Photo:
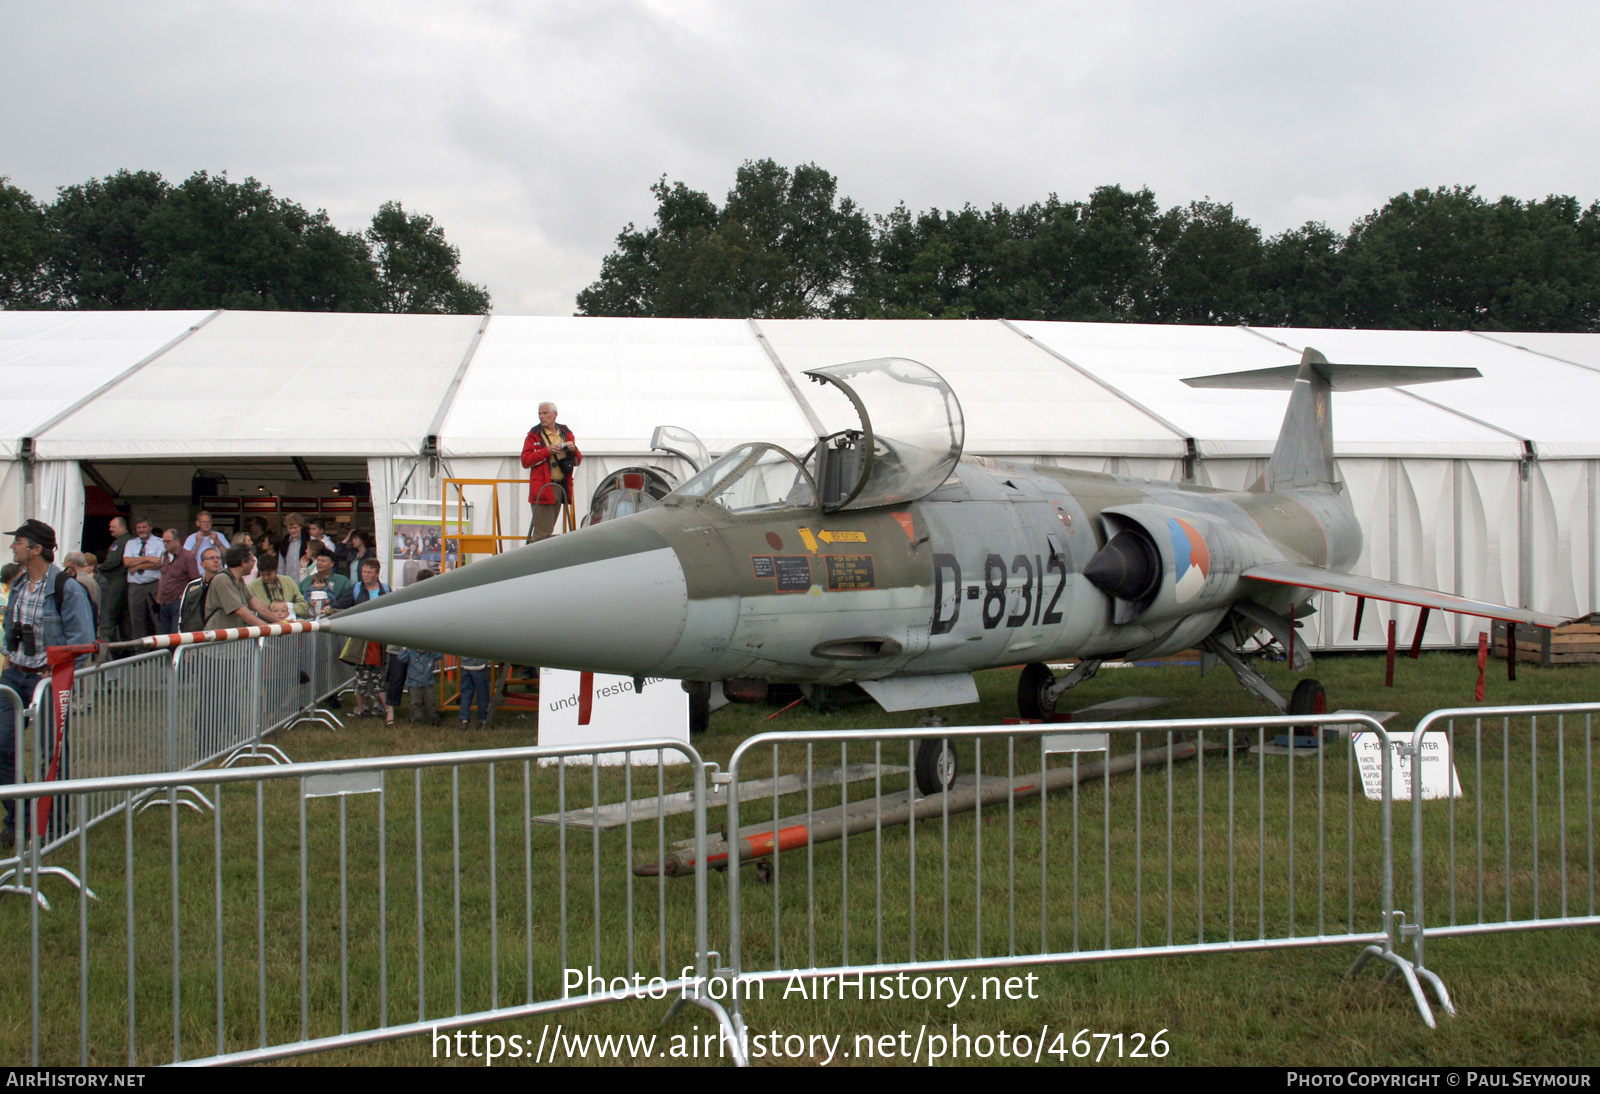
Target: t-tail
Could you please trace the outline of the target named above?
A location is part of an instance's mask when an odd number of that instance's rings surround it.
[[[1480,377],[1476,368],[1332,363],[1316,349],[1306,348],[1298,366],[1285,366],[1184,379],[1184,383],[1194,387],[1274,390],[1291,389],[1292,393],[1274,449],[1261,482],[1253,489],[1271,492],[1294,490],[1337,492],[1341,489],[1334,470],[1330,392],[1351,391]]]

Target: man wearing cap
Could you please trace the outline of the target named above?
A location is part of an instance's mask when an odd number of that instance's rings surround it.
[[[28,704],[40,684],[49,682],[48,646],[87,645],[96,641],[90,598],[79,583],[70,579],[61,582],[59,609],[56,595],[57,575],[66,576],[54,562],[56,539],[53,529],[39,520],[29,520],[13,532],[12,556],[24,571],[16,577],[3,616],[3,644],[10,661],[0,676],[0,683],[14,691]],[[0,785],[15,783],[17,742],[14,706],[9,694],[0,690]],[[0,842],[10,840],[14,831],[14,801],[4,801],[4,828],[0,832]],[[58,776],[66,777],[66,758],[64,750]],[[89,664],[88,654],[77,658],[79,668]],[[53,741],[53,723],[47,732]]]
[[[553,402],[542,402],[539,407],[539,424],[529,431],[521,458],[522,466],[530,469],[529,499],[534,515],[529,542],[536,542],[552,535],[557,518],[570,495],[573,470],[583,459],[571,429],[556,421],[557,409]]]

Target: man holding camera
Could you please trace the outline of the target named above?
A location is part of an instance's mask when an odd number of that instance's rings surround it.
[[[39,684],[50,679],[47,648],[51,646],[92,644],[96,637],[89,597],[77,580],[56,581],[64,572],[53,563],[57,543],[53,528],[32,518],[10,534],[15,537],[12,547],[13,559],[24,571],[15,579],[3,618],[3,643],[10,662],[0,676],[0,683],[20,696],[25,704],[31,701]],[[17,742],[14,705],[10,694],[0,690],[0,785],[15,783]],[[5,822],[0,840],[9,841],[14,830],[14,801],[4,801]],[[57,776],[67,776],[64,750]],[[80,668],[90,663],[88,655],[78,657]],[[51,751],[48,747],[42,750],[47,758]]]
[[[557,409],[553,402],[542,402],[539,407],[539,425],[529,431],[521,458],[522,466],[530,469],[530,485],[529,500],[534,512],[530,543],[548,538],[552,533],[559,514],[570,496],[573,470],[583,458],[570,429],[556,421]]]

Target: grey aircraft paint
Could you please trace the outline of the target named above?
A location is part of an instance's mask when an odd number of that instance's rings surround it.
[[[898,702],[915,706],[967,701],[976,693],[949,685],[950,677],[993,666],[1160,655],[1198,645],[1228,664],[1250,688],[1283,710],[1288,706],[1240,656],[1248,639],[1264,628],[1284,642],[1316,589],[1326,589],[1546,626],[1559,617],[1348,575],[1362,547],[1360,527],[1333,472],[1330,391],[1460,377],[1475,371],[1337,365],[1308,349],[1298,366],[1190,381],[1207,386],[1293,386],[1279,441],[1258,488],[1242,492],[961,457],[962,424],[954,396],[931,369],[900,359],[850,363],[810,374],[845,391],[861,417],[861,428],[825,436],[803,460],[768,444],[739,445],[650,509],[484,560],[342,614],[327,625],[334,633],[521,664],[699,681],[746,677],[819,684],[895,679]],[[1046,708],[1065,688],[1042,676]]]

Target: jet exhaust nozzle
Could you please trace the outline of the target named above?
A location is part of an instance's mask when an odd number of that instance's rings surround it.
[[[1153,595],[1161,577],[1162,565],[1158,552],[1148,536],[1132,530],[1123,530],[1112,537],[1104,547],[1096,553],[1083,570],[1083,576],[1107,594],[1131,602],[1143,602]]]

